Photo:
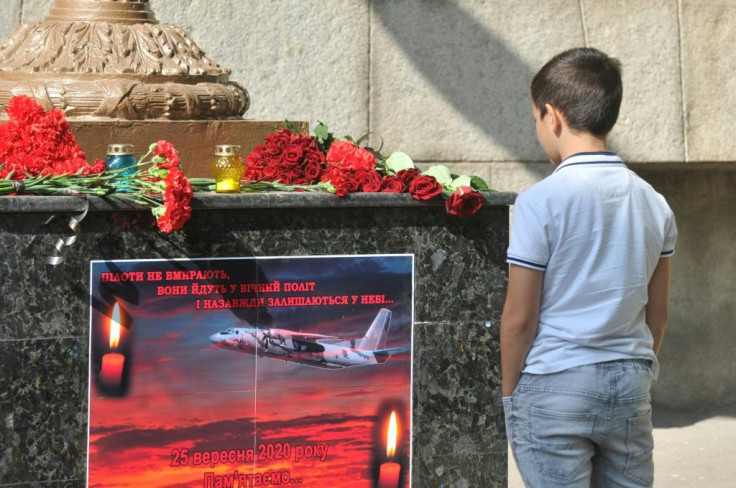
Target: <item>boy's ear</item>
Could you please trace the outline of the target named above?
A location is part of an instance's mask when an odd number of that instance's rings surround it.
[[[545,120],[553,134],[558,137],[561,133],[563,126],[565,123],[564,115],[562,113],[558,108],[551,105],[550,103],[545,104],[546,114]]]

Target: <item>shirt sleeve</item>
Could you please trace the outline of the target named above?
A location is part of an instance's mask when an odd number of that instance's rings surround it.
[[[526,191],[518,196],[514,205],[513,219],[511,228],[510,243],[507,253],[507,262],[513,264],[545,272],[549,259],[550,249],[548,234],[549,227],[542,211],[545,206],[537,204]]]
[[[661,253],[661,257],[669,257],[674,255],[675,251],[675,246],[678,234],[677,228],[674,215],[671,210],[668,218],[665,235],[665,239]]]

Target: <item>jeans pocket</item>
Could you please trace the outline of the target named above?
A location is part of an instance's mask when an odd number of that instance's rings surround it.
[[[643,486],[652,486],[654,474],[653,455],[653,440],[651,416],[651,410],[645,415],[637,417],[633,417],[628,420],[628,428],[626,444],[627,454],[625,473],[626,477],[635,482]]]
[[[592,434],[596,415],[591,413],[559,412],[531,407],[530,423],[533,440],[532,448],[538,469],[543,475],[557,480],[568,481],[572,480],[589,461],[593,453],[589,439]]]

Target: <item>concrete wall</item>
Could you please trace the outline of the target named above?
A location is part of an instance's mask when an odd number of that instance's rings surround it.
[[[625,90],[621,115],[610,144],[670,200],[677,213],[681,237],[674,264],[673,313],[662,355],[662,375],[655,391],[655,401],[676,408],[700,408],[704,405],[735,403],[736,371],[731,347],[736,344],[736,328],[730,326],[734,315],[736,200],[734,196],[736,149],[736,80],[736,0],[469,0],[151,0],[157,19],[184,27],[212,59],[233,70],[232,78],[244,84],[252,94],[252,107],[246,116],[254,119],[324,121],[339,135],[360,136],[371,131],[374,146],[382,139],[386,150],[404,150],[421,163],[444,162],[459,172],[480,174],[496,189],[519,191],[546,175],[551,170],[535,140],[527,88],[534,73],[549,57],[566,48],[584,45],[599,47],[623,61]],[[7,14],[0,20],[0,37],[7,38],[16,23],[46,16],[54,0],[3,0]]]

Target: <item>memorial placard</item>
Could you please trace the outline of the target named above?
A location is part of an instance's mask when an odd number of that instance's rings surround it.
[[[405,487],[411,485],[411,408],[413,301],[413,255],[372,255],[368,256],[337,256],[95,261],[91,262],[88,486],[149,487],[227,487],[276,486]]]

